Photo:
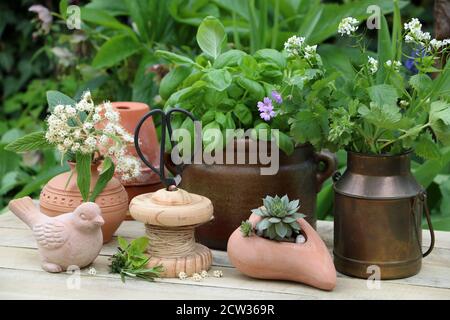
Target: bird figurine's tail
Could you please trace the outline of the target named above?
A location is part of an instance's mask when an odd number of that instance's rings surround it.
[[[30,197],[24,197],[19,199],[11,200],[8,206],[11,211],[31,228],[32,228],[41,217],[42,213],[38,209]]]

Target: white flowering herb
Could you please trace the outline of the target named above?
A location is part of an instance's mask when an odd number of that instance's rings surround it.
[[[296,56],[300,55],[305,39],[304,37],[300,37],[293,35],[295,36],[290,37],[284,44],[284,48],[288,56]]]
[[[368,56],[368,65],[369,71],[371,74],[375,74],[378,70],[378,62],[375,58]]]
[[[203,278],[209,277],[208,276],[208,272],[206,270],[202,270],[200,274],[202,277]]]
[[[184,280],[187,279],[188,276],[187,275],[185,272],[179,272],[178,277],[180,280]]]
[[[359,21],[356,19],[352,17],[347,17],[343,19],[342,19],[338,26],[338,33],[342,36],[346,35],[350,36],[354,34],[358,28]]]
[[[294,35],[287,40],[284,44],[284,48],[286,53],[289,58],[293,58],[302,60],[303,58],[307,62],[310,67],[318,66],[322,65],[321,57],[317,52],[317,45],[310,46],[305,43],[305,38]]]
[[[113,107],[110,102],[105,102],[99,105],[95,105],[88,90],[83,94],[81,99],[77,102],[59,92],[48,92],[50,113],[46,120],[47,130],[29,135],[19,139],[10,145],[12,151],[20,152],[40,149],[44,147],[55,147],[61,154],[61,160],[66,158],[70,161],[76,162],[76,169],[79,175],[83,174],[90,177],[89,173],[84,171],[90,169],[91,163],[103,161],[101,176],[106,177],[97,181],[98,185],[91,194],[89,178],[82,181],[83,185],[78,185],[84,201],[93,201],[112,177],[114,172],[120,173],[122,180],[128,180],[136,178],[140,175],[140,163],[138,159],[128,154],[127,147],[134,141],[133,136],[120,125],[120,114]]]
[[[214,270],[213,272],[213,276],[217,278],[223,277],[223,272],[220,270]]]
[[[397,60],[391,61],[393,60],[387,60],[385,63],[386,66],[391,69],[397,72],[399,71],[399,69],[401,66],[402,65],[400,61],[395,61]]]
[[[192,277],[193,280],[196,281],[201,281],[203,279],[201,275],[197,273],[194,273]]]

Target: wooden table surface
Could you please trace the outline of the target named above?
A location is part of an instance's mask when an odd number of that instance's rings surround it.
[[[96,271],[95,275],[89,274],[89,268],[82,269],[79,276],[65,273],[51,274],[41,270],[35,241],[29,228],[9,212],[0,215],[0,299],[218,299],[222,300],[231,299],[441,299],[450,299],[450,232],[436,232],[436,246],[433,252],[424,260],[421,272],[417,275],[406,279],[382,281],[379,289],[369,289],[366,280],[352,278],[338,274],[337,285],[334,291],[330,292],[323,291],[293,282],[257,280],[247,277],[231,266],[225,251],[213,251],[214,261],[210,273],[214,270],[223,270],[223,278],[208,277],[200,281],[172,279],[159,279],[153,282],[131,279],[127,279],[126,284],[122,283],[118,275],[109,273],[108,259],[116,250],[116,239],[104,246],[99,256],[92,265]],[[133,239],[144,235],[144,225],[134,221],[125,221],[116,234],[126,238]],[[318,230],[328,247],[332,247],[333,226],[331,222],[319,221]],[[424,231],[424,248],[429,242],[428,233]]]

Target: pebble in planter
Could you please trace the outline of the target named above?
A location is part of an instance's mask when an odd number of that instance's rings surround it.
[[[278,197],[267,196],[263,201],[265,206],[253,210],[249,220],[242,223],[240,228],[236,229],[229,239],[227,251],[232,264],[241,272],[251,277],[263,279],[288,280],[299,282],[325,290],[333,290],[336,284],[336,272],[330,255],[325,245],[317,233],[307,221],[303,219],[303,215],[297,212],[299,208],[299,200],[289,201],[288,196]]]

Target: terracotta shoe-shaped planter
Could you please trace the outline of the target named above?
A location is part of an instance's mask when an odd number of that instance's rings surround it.
[[[317,233],[307,221],[303,219],[297,219],[307,240],[305,243],[278,242],[254,235],[245,238],[238,227],[229,238],[227,250],[229,258],[232,264],[241,272],[253,278],[280,280],[288,280],[303,283],[324,290],[333,290],[336,284],[336,271],[331,257],[326,246]],[[250,217],[250,221],[254,227],[262,218],[253,214]]]

